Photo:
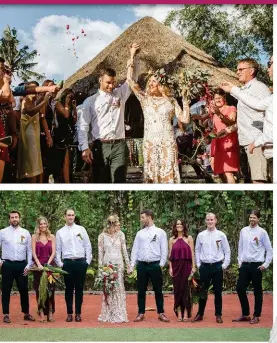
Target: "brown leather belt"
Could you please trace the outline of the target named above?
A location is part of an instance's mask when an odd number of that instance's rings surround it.
[[[263,146],[262,148],[263,152],[264,150],[273,149],[273,145],[265,145],[267,146]]]
[[[125,139],[118,139],[108,140],[98,139],[93,143],[100,142],[104,143],[113,144],[118,143],[122,141],[125,141]]]

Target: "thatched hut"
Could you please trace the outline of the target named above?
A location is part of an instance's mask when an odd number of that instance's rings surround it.
[[[122,34],[90,61],[66,80],[65,87],[70,87],[78,94],[88,96],[94,94],[98,88],[98,77],[100,69],[104,67],[111,67],[117,71],[117,79],[120,84],[126,80],[126,64],[129,57],[129,49],[132,43],[136,42],[140,44],[141,50],[139,54],[141,62],[141,70],[140,81],[143,85],[145,77],[150,69],[155,70],[171,63],[176,63],[179,67],[186,66],[192,69],[198,67],[211,73],[211,77],[209,83],[214,86],[218,85],[224,80],[232,81],[234,83],[238,83],[236,74],[216,61],[215,59],[193,45],[185,41],[182,36],[177,34],[161,23],[150,17],[144,17],[125,30]],[[135,99],[131,96],[126,104],[126,108],[134,108],[134,104],[138,104]],[[133,137],[141,136],[141,133],[132,132]]]

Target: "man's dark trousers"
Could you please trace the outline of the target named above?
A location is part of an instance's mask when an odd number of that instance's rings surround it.
[[[97,139],[93,144],[93,164],[92,179],[94,183],[125,183],[126,181],[127,168],[128,164],[129,151],[125,139],[119,140],[112,140],[108,142],[103,142]]]
[[[198,314],[202,316],[204,315],[208,294],[208,292],[211,282],[212,282],[214,294],[215,316],[222,316],[222,297],[223,277],[222,262],[218,262],[216,263],[202,263],[199,269],[200,277],[200,284],[205,295],[199,299],[199,305]]]
[[[262,265],[262,262],[257,262],[245,263],[244,261],[239,269],[239,276],[237,284],[237,292],[241,304],[242,312],[242,316],[250,316],[250,311],[249,304],[246,292],[251,280],[254,290],[255,303],[254,308],[254,317],[260,317],[262,309],[263,298],[262,279],[262,271],[258,267]]]
[[[164,302],[162,290],[163,282],[163,278],[162,271],[160,265],[160,261],[152,262],[146,262],[138,261],[137,268],[137,277],[138,299],[138,314],[145,314],[145,309],[146,293],[149,280],[150,279],[152,283],[153,288],[155,295],[155,299],[158,313],[164,313]]]
[[[24,276],[23,273],[27,263],[26,261],[13,261],[5,260],[3,263],[1,268],[2,272],[2,306],[3,314],[9,314],[10,296],[14,280],[15,280],[20,295],[21,309],[23,313],[29,313],[29,307],[28,284],[28,276]]]
[[[65,289],[65,298],[67,309],[67,314],[73,314],[73,300],[74,288],[75,290],[75,314],[81,314],[81,310],[83,299],[83,290],[85,281],[86,273],[88,265],[85,258],[82,258],[73,260],[69,259],[64,259],[63,270],[68,272],[70,274],[64,275]]]

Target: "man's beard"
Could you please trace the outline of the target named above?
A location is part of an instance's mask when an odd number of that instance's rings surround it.
[[[11,223],[12,228],[13,227],[17,227],[19,224],[19,222],[17,221],[15,221]]]

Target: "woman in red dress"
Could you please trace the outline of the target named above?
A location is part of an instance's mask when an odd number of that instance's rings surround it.
[[[38,217],[37,222],[35,233],[32,237],[32,247],[33,259],[39,269],[43,268],[44,264],[53,264],[56,251],[56,245],[55,236],[50,232],[49,227],[48,220],[44,217]],[[54,321],[53,314],[55,312],[54,289],[52,294],[47,300],[45,309],[38,306],[38,313],[40,317],[40,321],[45,322],[44,316],[46,315],[48,321]],[[39,298],[39,289],[40,281],[42,274],[41,270],[34,272],[34,287],[36,294],[37,301]]]
[[[169,271],[170,275],[173,279],[174,297],[174,311],[177,317],[177,321],[183,321],[187,322],[191,316],[192,308],[192,300],[189,293],[189,283],[188,279],[191,273],[195,273],[194,245],[192,237],[188,233],[187,227],[184,221],[180,220],[176,220],[173,226],[172,232],[172,236],[169,240]]]
[[[239,147],[238,136],[236,130],[236,110],[235,106],[228,106],[226,100],[226,94],[222,89],[217,89],[214,94],[214,100],[210,107],[210,110],[213,114],[213,122],[214,130],[218,137],[213,140],[211,152],[212,160],[211,164],[215,174],[218,174],[221,178],[223,182],[231,183],[235,183],[234,174],[239,171]]]

